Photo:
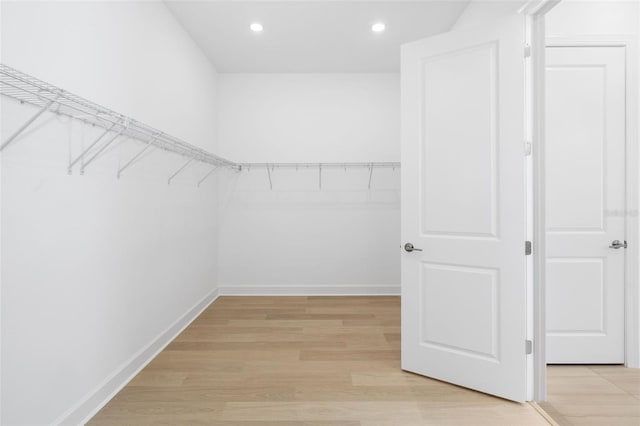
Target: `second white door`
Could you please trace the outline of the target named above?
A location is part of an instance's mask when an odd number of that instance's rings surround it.
[[[624,363],[624,273],[625,247],[615,248],[615,240],[625,245],[625,47],[548,47],[547,51],[546,94],[546,174],[547,274],[546,278],[547,336],[547,363]]]

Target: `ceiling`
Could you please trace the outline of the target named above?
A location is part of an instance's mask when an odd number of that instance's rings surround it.
[[[449,30],[467,6],[469,0],[376,1],[242,1],[164,0],[169,9],[221,73],[309,73],[398,72],[400,67],[400,45],[405,43]],[[379,33],[371,32],[371,25],[379,21],[386,23],[386,31]],[[248,27],[253,22],[260,22],[265,27],[261,33],[254,33]]]

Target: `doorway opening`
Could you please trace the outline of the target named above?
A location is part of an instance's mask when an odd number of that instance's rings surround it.
[[[602,3],[563,2],[545,16],[546,36],[544,83],[544,142],[542,148],[542,176],[536,177],[544,186],[543,208],[542,251],[546,329],[544,344],[547,390],[542,407],[561,424],[585,424],[597,417],[604,423],[615,424],[637,421],[637,384],[640,379],[639,371],[624,367],[638,367],[638,277],[637,176],[636,90],[637,38],[640,12],[634,4],[621,2],[608,10]],[[629,14],[636,17],[635,21],[627,19]]]

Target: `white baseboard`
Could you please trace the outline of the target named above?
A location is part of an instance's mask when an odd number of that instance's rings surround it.
[[[254,285],[250,286],[242,285],[221,285],[219,289],[222,296],[358,296],[391,295],[395,296],[400,295],[400,285],[360,285],[330,286],[276,286]]]
[[[58,425],[77,425],[86,423],[152,360],[179,334],[211,304],[218,298],[220,292],[217,288],[202,299],[143,348],[120,366],[100,384],[56,420],[53,424]]]

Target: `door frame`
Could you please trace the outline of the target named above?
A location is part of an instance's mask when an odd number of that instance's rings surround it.
[[[531,51],[531,55],[526,67],[527,79],[527,99],[526,112],[529,123],[525,137],[531,144],[531,159],[528,173],[529,183],[527,189],[530,194],[527,198],[531,204],[527,209],[531,222],[527,228],[534,246],[532,252],[532,259],[528,266],[532,269],[527,278],[531,300],[528,304],[530,311],[527,315],[531,325],[530,329],[533,345],[533,354],[530,367],[532,379],[530,388],[532,401],[546,401],[547,389],[546,360],[546,306],[545,285],[546,255],[544,173],[544,152],[545,116],[544,112],[545,98],[545,74],[546,70],[545,55],[546,44],[545,15],[562,0],[529,0],[522,10],[527,16],[527,36]]]
[[[541,51],[533,50],[540,60],[536,61],[533,77],[534,91],[534,120],[533,189],[534,209],[533,220],[535,249],[533,253],[534,259],[534,342],[535,381],[534,399],[539,401],[546,400],[546,326],[545,322],[546,300],[545,295],[546,229],[544,216],[546,195],[544,176],[545,163],[544,158],[545,147],[544,132],[544,53],[547,46],[560,47],[624,47],[626,64],[626,132],[625,149],[626,153],[625,192],[625,236],[629,244],[625,252],[625,366],[631,368],[640,368],[640,310],[639,257],[640,231],[638,217],[639,178],[638,171],[639,160],[637,119],[638,115],[638,89],[637,72],[639,55],[637,42],[633,36],[621,35],[603,36],[548,37],[538,46],[543,46]],[[538,23],[542,28],[542,35],[538,30],[537,38],[544,34],[544,23]]]

